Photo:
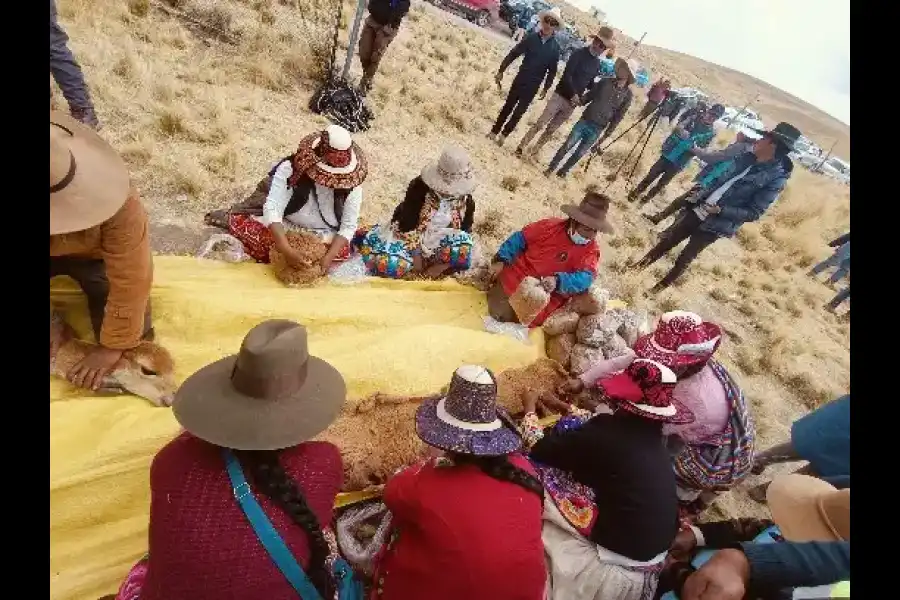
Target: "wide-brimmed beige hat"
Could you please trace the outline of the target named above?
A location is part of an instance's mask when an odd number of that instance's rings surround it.
[[[452,145],[445,148],[436,163],[426,166],[421,173],[421,178],[426,185],[439,194],[447,196],[457,196],[469,194],[476,188],[477,184],[468,153],[459,146]]]
[[[551,17],[558,22],[557,29],[561,29],[564,25],[564,23],[561,11],[559,7],[553,7],[551,8],[540,12],[538,16],[539,17],[539,21],[543,21],[546,17]]]
[[[326,361],[308,354],[306,327],[289,320],[268,320],[251,329],[244,339],[238,354],[229,356],[204,367],[189,377],[176,392],[173,408],[174,417],[190,433],[217,446],[240,450],[276,450],[291,447],[308,440],[325,430],[337,416],[346,399],[346,384],[340,373]]]
[[[788,474],[774,478],[767,490],[766,497],[773,519],[786,540],[794,542],[825,541],[850,541],[850,489],[839,490],[827,482],[811,476],[795,474]]]
[[[606,195],[594,192],[591,192],[586,194],[578,206],[567,204],[561,207],[562,212],[579,223],[597,231],[608,233],[613,233],[614,229],[607,217],[610,203],[610,199]]]
[[[50,235],[55,235],[85,230],[103,223],[114,215],[125,203],[129,194],[130,180],[127,168],[121,156],[92,129],[61,112],[50,111]]]

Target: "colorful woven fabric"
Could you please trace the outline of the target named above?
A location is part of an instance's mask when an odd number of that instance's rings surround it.
[[[730,405],[730,419],[724,431],[705,440],[686,445],[674,460],[674,468],[678,485],[683,488],[707,491],[726,491],[746,477],[752,467],[755,450],[755,426],[748,410],[746,400],[741,390],[725,368],[711,358],[709,364],[724,387]]]
[[[403,278],[413,268],[413,256],[404,240],[396,238],[391,231],[385,232],[380,225],[375,225],[367,231],[361,231],[354,237],[353,244],[358,250],[370,275],[398,279]]]
[[[229,214],[229,233],[239,240],[242,244],[246,253],[260,263],[269,263],[269,252],[274,244],[274,239],[269,229],[253,216],[246,214]],[[341,262],[349,259],[351,245],[347,244],[334,261]],[[290,225],[285,224],[286,229],[290,230]]]

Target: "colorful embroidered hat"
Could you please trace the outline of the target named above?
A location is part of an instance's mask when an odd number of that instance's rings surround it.
[[[622,372],[600,380],[597,384],[613,402],[614,407],[622,409],[644,418],[676,424],[692,423],[695,419],[693,413],[675,399],[673,393],[678,378],[669,368],[655,361],[641,358],[637,358]]]
[[[672,311],[662,315],[656,329],[651,333],[641,337],[635,342],[634,349],[638,357],[656,361],[664,365],[678,374],[693,366],[706,363],[718,348],[721,340],[721,329],[713,323],[705,322],[696,314],[684,311]]]
[[[295,164],[311,165],[304,171],[313,181],[328,188],[347,190],[357,187],[365,180],[368,172],[367,160],[360,147],[353,141],[349,131],[337,125],[330,125],[323,131],[310,134],[301,140],[297,151],[299,160],[295,160]]]
[[[521,441],[517,432],[506,425],[510,421],[496,402],[497,392],[496,379],[490,370],[482,366],[464,365],[457,369],[452,378],[446,396],[425,400],[418,409],[416,417],[416,427],[419,437],[431,446],[452,452],[482,456],[499,456],[509,454],[521,448]]]

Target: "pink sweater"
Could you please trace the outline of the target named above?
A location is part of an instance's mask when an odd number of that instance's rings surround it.
[[[711,368],[707,365],[697,374],[677,383],[674,392],[675,398],[693,412],[696,418],[694,422],[682,425],[664,425],[663,430],[664,435],[676,434],[687,443],[695,443],[722,432],[726,427],[730,414],[730,409],[725,391],[721,383]],[[598,380],[621,371],[628,367],[635,357],[633,353],[614,358],[597,362],[580,377],[586,386],[594,386]]]

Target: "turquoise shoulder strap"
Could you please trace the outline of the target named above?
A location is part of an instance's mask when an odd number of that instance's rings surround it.
[[[322,600],[321,596],[287,546],[255,498],[242,470],[240,463],[230,450],[223,448],[223,456],[233,489],[233,494],[260,541],[276,565],[303,600]]]

